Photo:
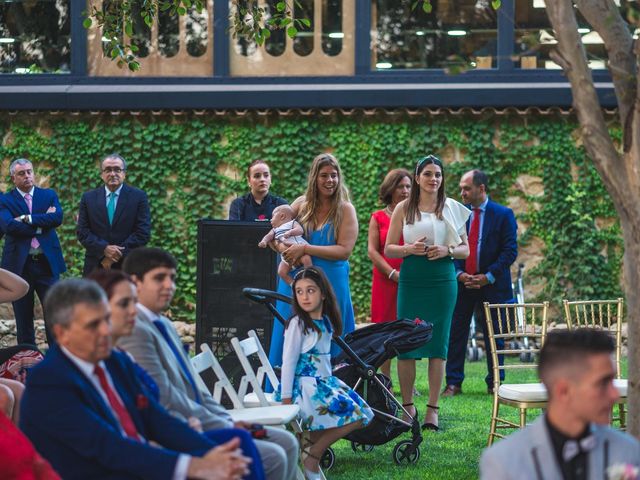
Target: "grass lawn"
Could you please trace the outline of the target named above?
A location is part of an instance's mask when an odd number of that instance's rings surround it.
[[[398,479],[409,480],[420,479],[457,480],[478,478],[478,464],[481,453],[486,446],[493,397],[487,394],[484,378],[486,374],[486,364],[483,358],[481,362],[467,363],[465,369],[464,394],[457,397],[441,399],[439,421],[441,430],[437,432],[424,431],[424,442],[420,445],[421,456],[416,465],[396,466],[392,458],[392,449],[400,439],[410,438],[410,434],[405,434],[382,446],[376,446],[372,452],[353,452],[349,441],[340,441],[334,445],[336,460],[334,467],[324,474],[331,480]],[[421,395],[415,399],[422,420],[426,406],[427,393],[426,362],[419,362],[417,387]],[[535,381],[535,374],[506,372],[512,379],[516,376],[523,381]],[[541,412],[534,410],[529,415],[529,423]],[[504,412],[516,411],[516,409],[505,407]],[[394,378],[394,386],[397,385],[397,378]],[[392,372],[396,369],[393,364]]]

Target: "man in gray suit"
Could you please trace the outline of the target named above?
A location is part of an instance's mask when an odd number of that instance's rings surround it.
[[[158,385],[160,392],[160,403],[170,412],[185,421],[191,417],[198,419],[203,430],[233,427],[249,429],[249,425],[239,422],[234,423],[224,407],[216,402],[209,391],[200,387],[196,381],[197,373],[193,368],[182,346],[180,339],[171,322],[161,314],[169,307],[174,294],[177,263],[174,257],[163,249],[142,247],[131,251],[123,263],[123,271],[131,275],[137,287],[138,299],[136,323],[132,334],[119,340],[117,345],[131,354],[135,359],[151,376]],[[255,440],[264,468],[267,480],[293,480],[296,474],[298,450],[299,446],[295,437],[284,429],[267,428],[267,440]]]
[[[547,412],[530,425],[484,451],[480,464],[481,479],[502,480],[511,479],[552,480],[559,479],[592,480],[609,478],[610,469],[627,465],[640,466],[640,443],[632,437],[609,427],[611,411],[619,395],[613,384],[616,372],[612,356],[614,349],[613,339],[605,332],[586,328],[573,331],[564,330],[550,332],[541,351],[538,372],[549,396]]]

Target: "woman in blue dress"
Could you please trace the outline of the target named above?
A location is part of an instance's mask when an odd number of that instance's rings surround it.
[[[354,315],[349,286],[349,258],[354,248],[358,233],[358,224],[355,209],[351,203],[338,161],[330,154],[321,154],[314,159],[309,172],[306,194],[293,201],[292,207],[304,229],[309,245],[292,245],[281,255],[289,264],[296,264],[302,255],[309,254],[314,265],[322,268],[335,292],[343,323],[343,335],[353,331],[355,327]],[[273,327],[269,358],[272,365],[281,365],[284,329],[276,318]],[[287,320],[291,315],[290,305],[277,301],[278,312]],[[291,296],[291,287],[279,279],[278,292]],[[332,354],[339,353],[335,345],[332,349]]]

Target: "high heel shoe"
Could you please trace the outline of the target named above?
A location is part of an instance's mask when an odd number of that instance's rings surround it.
[[[439,431],[440,430],[439,426],[434,423],[430,422],[427,422],[427,414],[425,414],[425,421],[422,425],[421,428],[422,430],[426,430]],[[427,405],[427,410],[430,408],[435,411],[436,415],[438,414],[439,407],[428,404]]]
[[[409,418],[407,418],[407,413],[408,413],[413,420],[418,420],[418,414],[417,410],[414,405],[414,403],[405,403],[407,404],[402,404],[403,407],[414,407],[410,410],[408,409],[404,409],[408,411],[406,413],[403,411],[402,417],[403,421],[411,422]]]

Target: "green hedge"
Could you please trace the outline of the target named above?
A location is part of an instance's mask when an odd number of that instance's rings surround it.
[[[70,275],[80,274],[84,253],[75,236],[75,218],[81,193],[100,184],[97,162],[106,152],[120,152],[128,161],[127,181],[149,193],[153,223],[152,244],[171,250],[180,261],[178,288],[173,316],[193,321],[195,308],[196,246],[196,220],[202,217],[227,218],[222,204],[231,195],[246,192],[244,179],[235,180],[220,173],[230,169],[242,172],[252,159],[263,158],[272,164],[273,192],[291,201],[305,190],[307,169],[316,154],[330,150],[340,161],[358,214],[360,233],[351,261],[352,268],[351,285],[358,318],[363,321],[369,313],[371,265],[366,253],[367,229],[370,213],[379,207],[376,190],[388,169],[398,167],[412,168],[416,159],[428,153],[440,154],[449,163],[446,174],[448,195],[458,198],[458,177],[469,168],[482,168],[490,175],[494,200],[512,204],[515,198],[526,202],[528,212],[517,215],[522,226],[519,241],[525,247],[535,236],[545,243],[544,259],[527,273],[527,283],[545,285],[539,296],[556,301],[565,294],[574,298],[610,297],[620,295],[620,276],[622,244],[615,212],[595,170],[573,137],[575,123],[560,117],[529,118],[469,117],[346,116],[243,117],[231,115],[223,118],[151,116],[45,116],[41,118],[26,115],[1,117],[3,172],[8,178],[8,162],[21,155],[33,160],[38,180],[57,190],[66,216],[59,231]],[[523,174],[542,178],[544,193],[533,197],[517,188],[517,179]]]

